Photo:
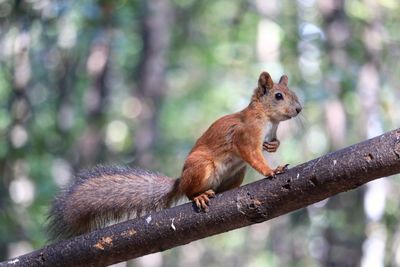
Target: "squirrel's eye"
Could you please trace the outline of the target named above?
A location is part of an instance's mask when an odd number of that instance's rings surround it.
[[[275,96],[276,100],[283,100],[283,95],[280,93],[276,93]]]

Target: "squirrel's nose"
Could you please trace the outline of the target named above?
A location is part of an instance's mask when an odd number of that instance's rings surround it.
[[[302,108],[301,107],[297,107],[296,110],[297,114],[299,114],[301,112]]]

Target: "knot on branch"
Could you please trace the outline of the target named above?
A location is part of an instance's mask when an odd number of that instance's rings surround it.
[[[394,151],[397,157],[400,158],[400,141],[399,141],[397,142],[396,142],[395,146]]]
[[[399,159],[400,157],[400,129],[397,129],[396,132],[396,140],[394,148],[394,152]]]
[[[268,217],[267,208],[263,205],[261,201],[252,195],[251,192],[247,192],[246,194],[242,195],[243,194],[238,194],[236,201],[237,208],[239,212],[246,216],[247,219],[252,222],[255,223],[261,222],[265,221]]]

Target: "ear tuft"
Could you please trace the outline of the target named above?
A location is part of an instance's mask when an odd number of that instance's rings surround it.
[[[267,72],[262,72],[260,75],[258,82],[258,86],[264,90],[264,93],[266,93],[267,89],[272,89],[274,84],[272,79],[269,73]]]
[[[288,79],[287,75],[284,75],[280,78],[279,83],[280,84],[282,84],[286,86],[288,85]]]

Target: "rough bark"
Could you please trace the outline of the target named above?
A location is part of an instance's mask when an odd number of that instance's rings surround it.
[[[395,174],[400,172],[400,128],[377,137],[326,155],[293,168],[273,179],[267,178],[218,195],[210,203],[210,210],[206,213],[197,211],[191,203],[186,204],[149,215],[142,218],[134,219],[51,245],[28,254],[0,263],[0,267],[9,264],[25,266],[102,266],[123,261],[155,252],[162,251],[199,239],[256,223],[262,222],[306,206],[336,194],[356,188],[374,179]]]

